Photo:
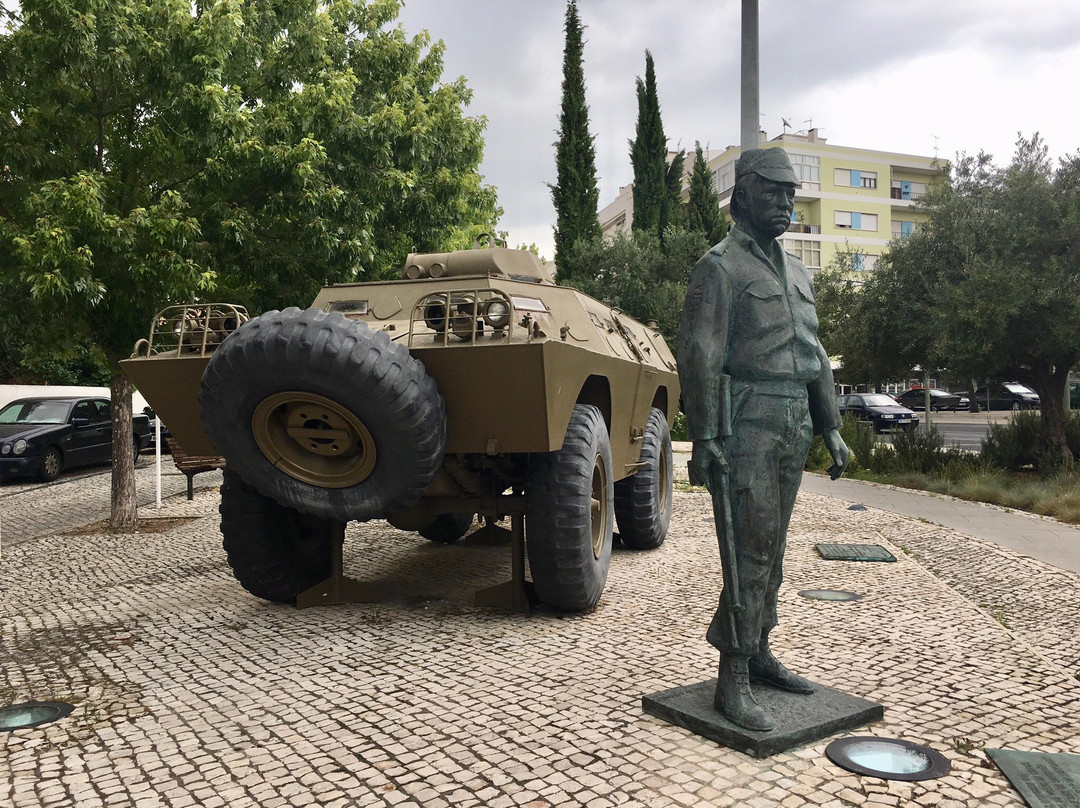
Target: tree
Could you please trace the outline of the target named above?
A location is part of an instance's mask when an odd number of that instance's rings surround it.
[[[695,157],[689,183],[689,196],[686,212],[686,226],[689,230],[703,233],[710,244],[718,244],[727,234],[727,222],[720,209],[720,200],[699,141],[695,146]]]
[[[663,128],[657,92],[654,61],[651,52],[645,51],[646,67],[644,81],[639,76],[636,81],[638,108],[635,137],[630,143],[630,153],[634,177],[632,230],[650,232],[660,235],[666,223],[665,219],[669,208],[667,141]]]
[[[219,296],[255,309],[307,302],[323,282],[378,276],[401,264],[409,249],[436,249],[475,230],[492,230],[497,214],[494,189],[484,186],[477,170],[482,154],[484,120],[464,116],[470,93],[463,79],[442,84],[442,47],[389,26],[398,12],[397,0],[255,3],[226,0],[26,0],[11,16],[0,42],[0,269],[64,323],[66,333],[99,346],[112,364],[114,441],[113,528],[131,528],[136,515],[131,458],[130,386],[115,365],[146,330],[154,312],[164,303]]]
[[[591,240],[599,237],[601,232],[598,216],[599,191],[596,176],[594,139],[589,129],[588,110],[585,97],[585,84],[583,68],[583,27],[579,18],[576,0],[570,0],[566,11],[561,112],[559,122],[559,138],[556,144],[557,183],[550,187],[556,211],[555,242],[555,260],[561,279],[573,278],[575,268],[569,259],[572,245],[580,239]]]
[[[667,230],[663,241],[653,232],[616,233],[612,238],[578,242],[575,247],[573,259],[578,265],[591,267],[591,275],[575,277],[571,285],[590,295],[622,310],[639,321],[655,320],[661,332],[670,345],[674,345],[678,335],[679,317],[685,297],[691,268],[710,247],[703,234],[673,227]]]
[[[1075,226],[1080,214],[1080,153],[1061,160],[1056,171],[1039,136],[1019,139],[1011,165],[996,168],[988,155],[962,156],[920,203],[929,220],[909,237],[894,244],[863,291],[873,293],[863,304],[881,325],[882,347],[964,378],[1021,382],[1033,388],[1041,398],[1041,453],[1047,465],[1073,465],[1065,436],[1064,400],[1068,371],[1080,358],[1080,233]],[[874,321],[863,326],[872,331]]]

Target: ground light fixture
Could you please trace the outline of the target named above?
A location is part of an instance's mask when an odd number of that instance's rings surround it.
[[[18,729],[30,728],[54,721],[67,716],[73,711],[74,706],[68,703],[51,701],[47,702],[31,701],[0,708],[0,731],[12,731]]]
[[[951,767],[949,760],[933,749],[906,740],[868,736],[856,736],[838,739],[829,744],[825,750],[826,755],[834,764],[857,774],[890,780],[917,781],[938,778],[949,772]]]
[[[848,601],[853,601],[861,599],[862,595],[851,591],[832,589],[808,589],[799,591],[797,594],[802,597],[814,600],[843,602]]]

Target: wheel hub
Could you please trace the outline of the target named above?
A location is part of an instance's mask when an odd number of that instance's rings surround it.
[[[304,482],[324,487],[347,487],[361,482],[371,474],[376,464],[376,449],[373,437],[361,419],[345,407],[326,397],[305,391],[287,391],[269,396],[258,405],[252,417],[252,430],[255,441],[267,459],[285,473]]]
[[[590,513],[592,551],[595,559],[599,559],[603,552],[607,531],[608,510],[607,505],[607,473],[602,456],[597,455],[592,475]]]

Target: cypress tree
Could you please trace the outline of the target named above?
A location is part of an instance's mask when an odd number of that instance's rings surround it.
[[[667,194],[667,139],[664,135],[657,92],[654,62],[651,52],[646,50],[646,67],[644,80],[638,77],[636,83],[638,106],[638,113],[634,140],[630,141],[630,153],[634,177],[632,230],[659,234],[661,230],[661,214]]]
[[[556,144],[557,184],[549,185],[556,210],[555,245],[555,260],[560,279],[568,281],[575,273],[572,260],[572,248],[576,241],[598,239],[601,232],[598,216],[599,191],[596,176],[594,139],[589,130],[583,67],[583,26],[578,15],[577,0],[569,0],[566,11],[562,95],[558,140]]]
[[[659,226],[662,239],[664,231],[669,227],[681,225],[683,220],[682,183],[686,153],[685,150],[680,150],[667,166],[665,178],[665,193],[662,206]]]
[[[694,163],[689,183],[689,198],[687,210],[687,228],[704,234],[710,244],[716,244],[727,235],[727,222],[720,210],[719,197],[712,180],[700,143],[696,143]]]
[[[667,157],[667,139],[664,133],[657,91],[654,61],[651,52],[646,50],[646,68],[644,80],[637,78],[638,115],[634,140],[630,141],[630,155],[634,173],[634,187],[633,230],[654,233],[662,240],[665,228],[680,224],[682,216],[681,190],[685,150],[680,151],[669,164]]]

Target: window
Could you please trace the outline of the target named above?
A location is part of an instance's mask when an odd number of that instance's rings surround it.
[[[806,239],[784,238],[783,243],[784,249],[802,261],[808,269],[817,270],[821,268],[821,244],[817,241]]]
[[[891,226],[891,234],[893,238],[906,238],[912,234],[915,223],[911,221],[893,220]]]
[[[834,170],[834,184],[838,186],[873,189],[877,188],[877,172],[838,168]]]
[[[730,163],[713,171],[714,183],[718,194],[722,194],[734,186],[734,163]]]
[[[788,153],[793,168],[802,185],[803,189],[820,190],[820,158],[816,156],[794,153]]]
[[[913,200],[917,200],[926,192],[927,188],[926,183],[898,180],[892,180],[890,195],[892,199]]]
[[[870,254],[853,253],[851,256],[852,268],[853,271],[873,271],[876,267],[878,256]]]
[[[838,228],[853,229],[857,230],[874,231],[878,230],[878,218],[877,214],[872,214],[847,211],[835,211],[834,225]]]

